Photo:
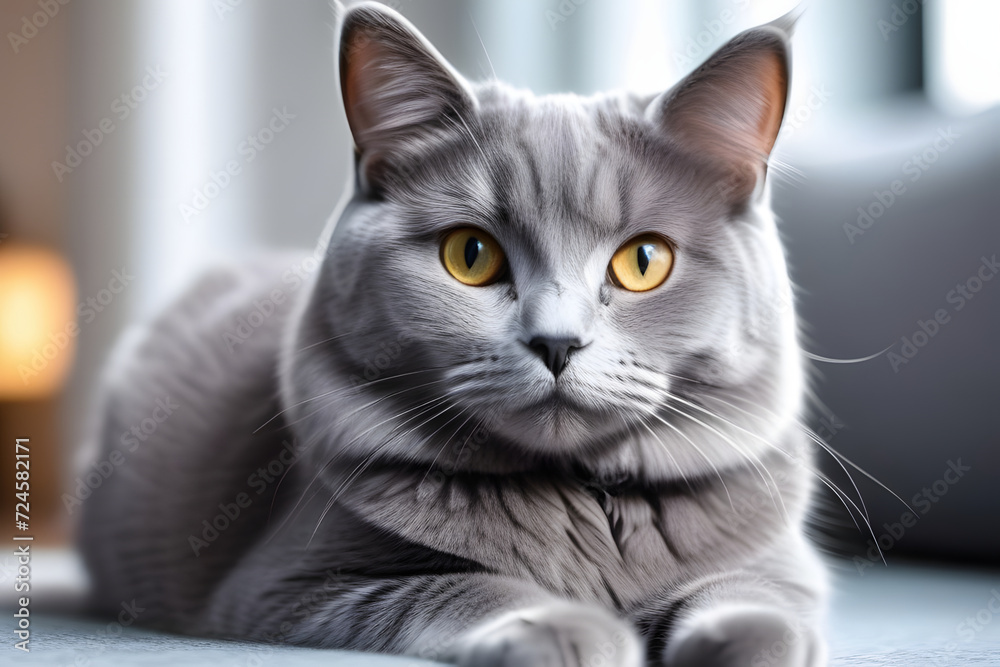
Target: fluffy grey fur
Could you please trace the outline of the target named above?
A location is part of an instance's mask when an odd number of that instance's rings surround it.
[[[737,36],[687,79],[661,96],[536,97],[494,82],[471,86],[400,16],[378,5],[361,5],[344,15],[340,50],[341,85],[357,151],[357,177],[310,274],[297,259],[273,258],[209,275],[148,328],[120,357],[111,374],[99,437],[107,457],[166,395],[178,406],[85,503],[82,541],[98,604],[110,609],[133,599],[145,610],[138,621],[183,632],[416,655],[468,665],[821,665],[825,654],[818,630],[824,586],[821,566],[800,531],[813,475],[799,417],[804,380],[784,256],[767,200],[766,163],[786,102],[788,74],[786,36],[776,24]],[[462,225],[478,227],[495,237],[508,258],[504,279],[484,287],[468,287],[447,273],[439,256],[443,234]],[[649,231],[671,240],[677,257],[666,283],[648,292],[628,292],[609,281],[608,263],[619,245]],[[529,343],[539,337],[574,339],[564,371],[556,376]]]

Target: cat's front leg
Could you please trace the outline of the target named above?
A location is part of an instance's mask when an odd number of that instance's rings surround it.
[[[778,583],[747,574],[736,574],[707,579],[683,590],[667,595],[652,603],[636,619],[650,639],[649,657],[653,664],[668,667],[819,667],[826,665],[826,648],[810,603],[811,593],[795,585]]]
[[[695,612],[681,623],[668,639],[662,657],[665,667],[820,667],[825,664],[825,648],[818,632],[813,627],[777,605],[746,603],[728,603]]]
[[[645,646],[630,622],[600,608],[560,600],[529,581],[482,573],[455,573],[344,581],[322,595],[324,602],[305,614],[300,607],[285,616],[303,619],[283,636],[293,644],[396,653],[468,667],[526,667],[556,665],[563,667],[640,667]]]
[[[640,667],[643,663],[644,645],[631,625],[605,609],[569,602],[557,601],[506,612],[479,625],[460,638],[448,658],[463,667],[532,667],[536,666],[587,667],[598,665],[609,667]]]

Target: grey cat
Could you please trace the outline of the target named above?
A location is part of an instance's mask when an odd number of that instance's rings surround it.
[[[805,434],[798,423],[805,385],[783,249],[768,203],[766,165],[784,113],[789,79],[787,21],[739,34],[675,87],[660,95],[534,96],[493,81],[470,85],[398,13],[367,3],[348,10],[342,20],[338,72],[355,148],[356,178],[323,241],[314,272],[308,258],[270,257],[211,273],[119,352],[110,372],[99,433],[103,456],[125,459],[85,503],[81,539],[97,604],[110,611],[135,600],[139,622],[175,631],[313,646],[399,653],[468,665],[821,665],[827,662],[820,629],[825,586],[822,566],[801,531],[814,477]]]

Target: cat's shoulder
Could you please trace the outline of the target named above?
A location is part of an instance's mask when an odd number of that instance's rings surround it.
[[[204,271],[164,308],[148,321],[133,325],[120,336],[106,366],[101,392],[115,404],[133,406],[131,411],[139,413],[164,390],[194,387],[203,392],[212,387],[218,390],[251,378],[274,375],[281,343],[298,299],[306,292],[307,276],[295,272],[306,253],[276,253],[218,264]]]

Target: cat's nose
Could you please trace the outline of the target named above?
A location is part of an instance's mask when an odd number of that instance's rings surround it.
[[[557,379],[567,364],[569,354],[573,351],[582,347],[583,343],[577,337],[556,337],[536,336],[529,341],[528,347],[537,353],[552,373]]]

